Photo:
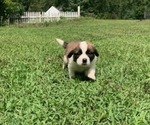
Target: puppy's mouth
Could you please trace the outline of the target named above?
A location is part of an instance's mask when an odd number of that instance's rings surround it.
[[[84,66],[88,64],[86,63],[82,63],[83,66],[84,64]]]
[[[86,63],[83,63],[80,65],[84,66],[88,66],[90,64]]]

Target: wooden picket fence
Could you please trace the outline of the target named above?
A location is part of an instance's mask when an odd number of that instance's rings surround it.
[[[77,12],[60,12],[60,13],[56,15],[56,14],[54,15],[46,16],[45,12],[24,12],[23,16],[20,17],[22,18],[15,19],[14,23],[18,24],[21,23],[40,23],[49,22],[58,21],[62,18],[60,17],[64,18],[69,19],[75,18],[79,18],[80,16],[81,15]]]

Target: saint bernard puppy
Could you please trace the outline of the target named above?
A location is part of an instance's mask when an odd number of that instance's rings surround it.
[[[95,75],[95,64],[98,56],[99,56],[98,52],[94,46],[92,45],[94,44],[85,41],[81,41],[77,42],[75,41],[67,43],[60,39],[56,39],[57,42],[65,49],[65,53],[63,59],[63,70],[66,66],[68,67],[69,77],[69,78],[73,78],[75,75],[75,73],[80,72],[85,74],[89,79],[96,80]]]

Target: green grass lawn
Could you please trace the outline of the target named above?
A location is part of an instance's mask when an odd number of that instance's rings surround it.
[[[135,20],[107,20],[85,19],[80,19],[78,20],[63,21],[51,24],[23,26],[21,25],[0,27],[0,124],[3,125],[149,125],[150,123],[150,20],[141,21]],[[55,38],[60,38],[67,41],[72,40],[85,40],[90,41],[95,44],[100,54],[97,63],[97,73],[96,71],[97,80],[93,82],[85,80],[78,76],[74,79],[68,79],[68,71],[62,69],[62,58],[64,50],[56,43]]]

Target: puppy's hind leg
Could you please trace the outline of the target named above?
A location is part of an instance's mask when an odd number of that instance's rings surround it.
[[[75,77],[75,72],[72,68],[71,65],[68,65],[68,69],[69,77],[70,79]]]
[[[69,77],[70,79],[75,77],[75,72],[69,68],[68,67]]]
[[[67,67],[68,61],[66,56],[64,56],[63,59],[63,69],[65,69]]]

